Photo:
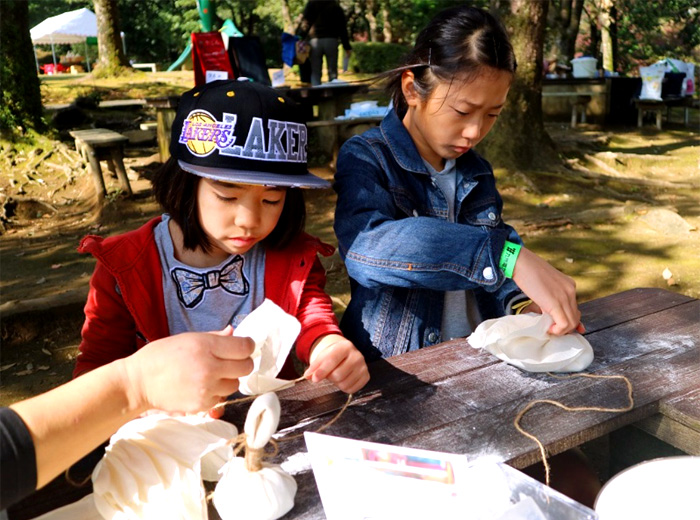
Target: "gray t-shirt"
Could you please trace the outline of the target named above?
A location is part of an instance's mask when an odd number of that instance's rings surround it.
[[[168,225],[169,216],[164,214],[163,219],[154,229],[155,239],[159,252],[163,275],[163,292],[170,333],[219,331],[229,324],[236,327],[244,318],[264,301],[265,248],[259,243],[243,255],[232,255],[217,266],[205,268],[192,267],[175,259],[174,248]]]
[[[446,291],[444,298],[444,307],[441,325],[441,339],[445,341],[456,338],[465,337],[471,333],[482,320],[476,304],[476,300],[472,291],[458,290],[460,291]],[[435,183],[445,196],[448,204],[448,218],[450,222],[455,222],[456,178],[457,180],[456,160],[450,159],[446,161],[444,169],[438,173],[425,159],[424,162]]]

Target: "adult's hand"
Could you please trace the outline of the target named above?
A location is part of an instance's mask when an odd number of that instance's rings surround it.
[[[556,335],[562,335],[576,330],[583,332],[583,326],[580,321],[581,315],[576,300],[576,285],[574,280],[556,269],[544,260],[526,248],[522,247],[513,272],[513,279],[522,291],[531,299],[542,312],[550,315],[555,320],[548,333]],[[535,310],[532,304],[526,311]]]
[[[207,410],[238,389],[239,383],[238,378],[249,374],[253,369],[253,362],[250,357],[255,346],[251,338],[232,337],[232,327],[228,326],[223,331],[208,333],[184,333],[154,341],[123,361],[132,392],[132,398],[143,411],[154,408],[168,412],[182,412],[189,413]]]

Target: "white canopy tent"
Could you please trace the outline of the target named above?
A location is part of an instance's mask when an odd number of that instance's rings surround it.
[[[97,37],[97,22],[95,14],[87,8],[83,8],[77,10],[71,11],[52,17],[46,19],[31,29],[30,33],[33,44],[50,44],[52,49],[54,65],[56,65],[56,58],[54,44],[67,44],[85,42],[86,50],[86,59],[88,70],[90,72],[90,65],[87,59],[87,37]]]

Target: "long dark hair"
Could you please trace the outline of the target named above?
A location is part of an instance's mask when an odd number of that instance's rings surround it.
[[[201,178],[194,174],[181,170],[176,159],[172,157],[156,171],[152,180],[152,187],[155,198],[161,206],[180,227],[183,233],[183,244],[185,248],[193,250],[201,247],[204,251],[209,252],[211,247],[210,241],[202,228],[198,217],[197,196],[197,189]],[[303,192],[298,188],[287,188],[284,206],[277,224],[271,233],[261,242],[267,247],[280,250],[290,243],[298,234],[304,230],[306,213]]]
[[[402,76],[404,71],[412,70],[414,74],[414,86],[419,96],[424,100],[428,98],[438,83],[442,81],[451,82],[457,80],[468,82],[482,72],[485,67],[515,73],[517,65],[513,49],[505,29],[495,17],[485,10],[468,6],[459,6],[439,12],[420,33],[412,50],[406,55],[401,66],[382,75],[386,81],[386,88],[391,97],[396,111],[402,117],[408,108],[402,91]]]

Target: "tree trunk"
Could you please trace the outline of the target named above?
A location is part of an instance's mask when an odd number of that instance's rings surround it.
[[[295,31],[295,26],[292,20],[288,0],[280,0],[282,13],[283,27],[284,31],[293,35]]]
[[[368,22],[369,28],[369,41],[375,42],[378,41],[377,20],[375,14],[376,5],[374,0],[368,0],[367,5],[366,13],[365,14]]]
[[[117,76],[122,74],[130,67],[124,54],[120,32],[118,9],[116,0],[94,0],[95,13],[97,20],[98,44],[99,59],[95,69],[95,74],[99,76]]]
[[[548,3],[537,0],[501,0],[493,3],[498,5],[497,13],[510,34],[512,44],[515,51],[518,67],[506,104],[495,127],[477,148],[496,166],[514,169],[550,168],[560,162],[551,139],[544,128],[542,113],[542,81],[544,33]]]
[[[611,71],[614,70],[613,47],[611,32],[611,16],[610,12],[612,7],[612,0],[599,0],[598,21],[600,25],[601,37],[601,49],[603,69]]]
[[[619,64],[619,51],[618,28],[617,20],[618,16],[618,12],[616,6],[612,4],[610,12],[611,21],[610,28],[611,43],[612,49],[612,67],[611,71],[617,71]]]
[[[586,10],[586,12],[589,22],[589,42],[587,47],[583,50],[585,55],[594,57],[598,57],[598,53],[600,38],[600,33],[597,24],[597,13]]]
[[[0,82],[2,86],[0,97],[0,129],[3,133],[16,131],[17,127],[42,129],[42,108],[39,79],[36,70],[29,25],[28,2],[23,0],[0,1],[0,47],[2,51],[0,58]]]
[[[381,12],[382,10],[383,30],[384,42],[389,43],[393,41],[393,37],[392,24],[390,20],[390,6],[387,0],[382,3]]]
[[[578,35],[584,0],[552,0],[552,8],[550,14],[550,26],[555,32],[553,53],[558,62],[565,65],[570,66],[570,61],[574,58],[576,41]]]

